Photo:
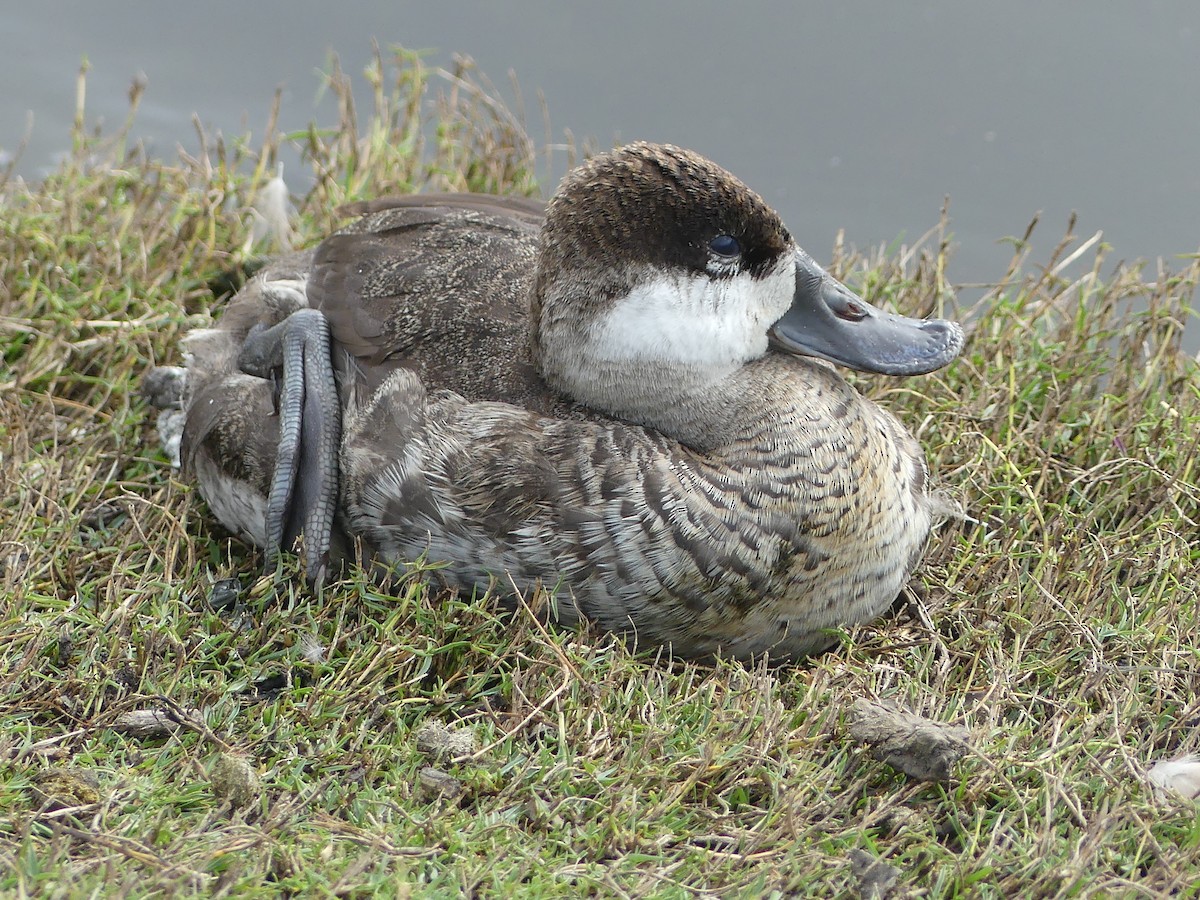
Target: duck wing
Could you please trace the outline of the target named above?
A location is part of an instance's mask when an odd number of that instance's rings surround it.
[[[350,206],[345,210],[360,217],[321,243],[315,252],[307,286],[308,306],[320,310],[329,322],[338,372],[363,396],[371,396],[390,373],[401,367],[415,372],[431,389],[451,389],[473,400],[500,400],[547,412],[562,404],[540,379],[530,352],[528,295],[536,264],[537,236],[545,213],[542,201],[471,194],[436,194],[388,198]]]
[[[390,372],[410,369],[434,389],[451,389],[473,399],[498,399],[552,413],[572,406],[548,390],[538,375],[528,347],[528,294],[544,207],[541,201],[470,194],[438,194],[387,198],[347,207],[346,212],[360,217],[307,253],[296,254],[270,264],[235,297],[214,328],[193,336],[185,455],[218,519],[274,554],[304,534],[306,563],[311,578],[320,582],[336,541],[337,456],[343,407],[373,395]]]

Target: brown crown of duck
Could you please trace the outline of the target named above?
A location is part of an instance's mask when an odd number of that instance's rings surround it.
[[[210,383],[192,393],[205,399],[191,443],[207,461],[200,488],[223,522],[274,548],[303,532],[310,573],[323,571],[333,530],[359,542],[370,558],[390,564],[422,557],[447,563],[438,576],[450,587],[526,591],[539,584],[557,589],[557,615],[568,622],[581,617],[688,656],[802,655],[828,643],[827,629],[872,619],[891,603],[919,557],[932,521],[923,458],[914,440],[891,415],[858,395],[827,365],[802,359],[807,354],[870,371],[915,375],[949,363],[962,345],[962,331],[949,322],[913,320],[876,310],[829,276],[793,242],[776,214],[733,176],[693,152],[637,143],[596,158],[568,175],[551,202],[538,238],[539,210],[528,201],[466,195],[397,198],[359,206],[362,218],[318,247],[307,276],[307,306],[284,319],[270,268],[235,300],[230,310],[261,307],[260,327],[246,337],[237,373],[197,361],[208,382],[262,376],[259,394],[280,382],[280,423],[259,426],[280,448],[271,481],[250,486],[268,497],[263,504],[229,503],[224,471],[244,475],[233,460],[213,457],[237,444],[221,431],[254,429],[246,414],[224,409]],[[341,445],[337,460],[310,449]],[[260,435],[241,434],[262,452]]]

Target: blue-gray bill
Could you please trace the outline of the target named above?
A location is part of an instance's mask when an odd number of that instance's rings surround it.
[[[964,340],[962,329],[957,323],[939,319],[915,319],[884,312],[868,303],[831,276],[802,250],[796,253],[796,289],[791,309],[770,328],[771,343],[776,350],[820,358],[861,371],[894,375],[919,375],[936,370],[951,362],[961,350]]]

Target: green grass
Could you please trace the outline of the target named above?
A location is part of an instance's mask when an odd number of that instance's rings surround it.
[[[5,183],[0,246],[0,894],[49,896],[215,894],[556,896],[836,895],[854,890],[848,852],[860,847],[901,870],[896,896],[1157,896],[1200,891],[1200,821],[1192,802],[1155,796],[1143,777],[1150,763],[1200,749],[1199,544],[1200,374],[1178,347],[1199,269],[1163,272],[1096,263],[1070,280],[1057,268],[1072,240],[1046,266],[1029,263],[1018,240],[1012,271],[968,321],[972,336],[960,362],[927,378],[858,381],[918,433],[938,480],[971,516],[943,526],[893,616],[846,634],[839,649],[790,669],[707,668],[635,654],[605,635],[543,628],[526,612],[503,616],[485,603],[426,593],[414,578],[388,595],[356,577],[312,599],[290,561],[284,580],[262,577],[259,554],[225,535],[162,455],[137,383],[148,365],[179,362],[179,337],[220,309],[209,283],[253,261],[248,210],[272,169],[276,141],[207,142],[205,152],[169,164],[80,129],[72,156],[42,184]],[[534,145],[484,85],[433,79],[412,56],[372,70],[377,108],[360,120],[337,71],[330,77],[344,108],[339,125],[289,137],[307,147],[316,183],[300,205],[299,240],[310,244],[332,227],[337,203],[418,187],[531,191]],[[911,783],[846,736],[846,712],[858,697],[882,698],[969,730],[973,749],[946,787]],[[916,313],[953,306],[937,232],[918,247],[861,258],[835,247],[832,268],[875,301]],[[473,750],[446,757],[417,738],[434,722],[467,729]],[[178,726],[146,738],[119,727],[132,710],[174,710]],[[215,580],[241,578],[239,608],[219,613],[208,602]],[[248,769],[258,776],[238,794],[227,782]]]

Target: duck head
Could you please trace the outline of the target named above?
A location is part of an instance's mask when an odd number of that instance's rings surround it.
[[[761,198],[724,169],[698,155],[674,146],[636,143],[596,157],[567,175],[550,204],[540,238],[538,266],[531,304],[533,352],[546,381],[587,406],[673,433],[680,427],[663,419],[663,409],[702,408],[710,415],[721,415],[713,401],[744,366],[772,352],[817,357],[862,371],[904,376],[929,372],[949,363],[960,351],[964,334],[954,322],[900,317],[875,308],[837,281],[796,245],[779,216]]]

